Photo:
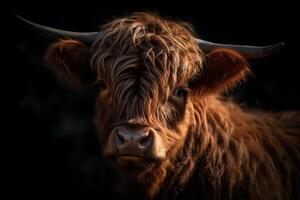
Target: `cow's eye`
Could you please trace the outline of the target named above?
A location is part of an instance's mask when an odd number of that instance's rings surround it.
[[[187,87],[179,87],[175,89],[173,93],[173,95],[177,96],[178,97],[185,97],[187,95],[188,89]]]
[[[94,84],[96,85],[94,86],[100,90],[105,90],[106,88],[106,83],[105,85],[104,81],[98,81]]]

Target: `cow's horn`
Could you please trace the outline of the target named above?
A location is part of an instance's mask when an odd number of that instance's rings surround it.
[[[62,30],[49,27],[34,23],[21,17],[17,15],[15,16],[19,19],[34,30],[44,36],[51,39],[64,38],[70,38],[78,40],[89,44],[93,43],[96,39],[102,36],[102,33],[100,32],[75,32]]]
[[[279,51],[284,45],[283,43],[276,43],[271,45],[265,46],[247,46],[243,45],[223,44],[215,43],[207,41],[200,39],[196,39],[201,49],[206,53],[208,53],[215,49],[220,48],[225,48],[232,49],[237,51],[246,58],[261,58],[266,57],[275,53]],[[48,38],[54,39],[63,37],[75,39],[89,44],[93,43],[97,39],[102,38],[102,32],[75,32],[62,30],[49,27],[34,23],[21,17],[16,14],[16,17],[39,33]]]
[[[240,53],[240,54],[246,58],[261,58],[269,56],[279,51],[284,45],[285,44],[281,42],[266,46],[253,46],[239,45],[227,44],[223,44],[215,43],[199,39],[197,39],[197,41],[201,49],[206,53],[210,52],[215,49],[219,48],[223,48],[235,50]]]

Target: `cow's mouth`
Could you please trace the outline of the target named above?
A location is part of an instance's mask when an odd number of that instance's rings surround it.
[[[141,162],[143,159],[144,158],[139,156],[125,155],[121,155],[117,157],[118,160],[122,162]]]
[[[116,155],[118,156],[114,156],[115,164],[116,162],[117,166],[124,170],[135,171],[139,171],[144,169],[153,164],[156,160],[152,158],[140,156],[132,155]]]

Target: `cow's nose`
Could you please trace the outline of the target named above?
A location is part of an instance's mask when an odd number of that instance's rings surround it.
[[[120,127],[116,132],[116,138],[115,136],[116,145],[118,149],[120,154],[138,156],[142,156],[143,153],[149,148],[152,143],[153,137],[153,133],[152,129],[147,127],[145,128],[131,129],[124,127]]]

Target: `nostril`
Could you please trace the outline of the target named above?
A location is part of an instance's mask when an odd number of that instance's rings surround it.
[[[152,138],[150,134],[146,136],[145,136],[141,139],[139,143],[140,147],[145,148],[146,148],[150,145],[151,141],[151,137]]]
[[[125,140],[123,136],[118,132],[117,131],[116,139],[117,145],[121,145],[124,144]]]

